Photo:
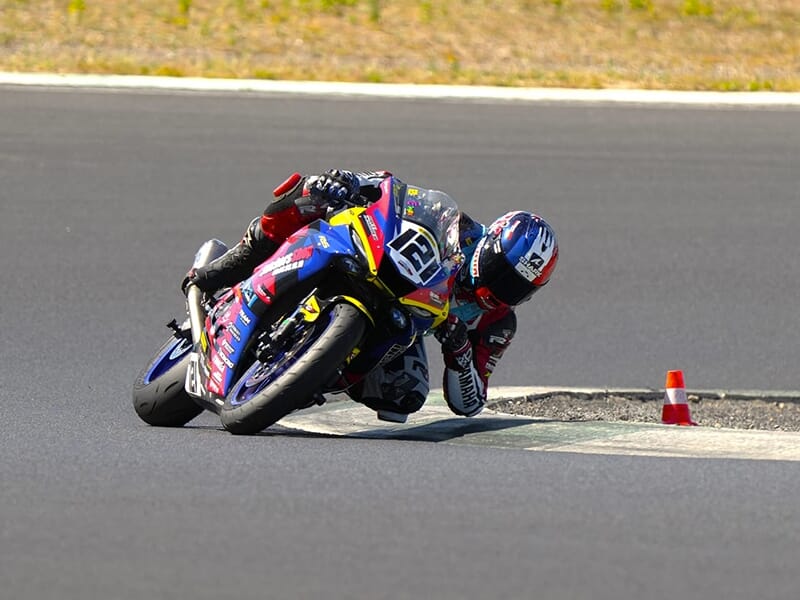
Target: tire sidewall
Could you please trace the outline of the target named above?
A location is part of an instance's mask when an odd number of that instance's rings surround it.
[[[180,427],[201,413],[203,409],[185,391],[184,384],[191,352],[187,351],[184,356],[158,377],[146,382],[147,377],[159,359],[163,358],[165,351],[179,339],[172,335],[152,357],[138,375],[133,385],[132,402],[137,415],[148,424],[156,426]]]

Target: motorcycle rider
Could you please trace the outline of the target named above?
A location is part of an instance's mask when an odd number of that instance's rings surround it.
[[[434,333],[441,346],[445,367],[443,386],[445,401],[455,414],[470,417],[479,413],[486,403],[488,379],[514,336],[516,329],[515,306],[526,301],[548,282],[558,260],[558,244],[552,228],[539,216],[523,211],[507,212],[486,228],[462,211],[459,222],[460,244],[466,259],[456,277],[448,318]],[[360,172],[332,169],[322,174],[305,176],[296,172],[273,191],[274,198],[261,216],[252,220],[239,243],[205,267],[189,270],[181,285],[183,292],[192,283],[205,293],[232,286],[250,276],[255,268],[275,252],[283,241],[302,226],[328,216],[349,204],[366,205],[379,199],[381,182],[392,174],[387,171]],[[422,407],[429,391],[428,360],[421,336],[400,356],[372,372],[358,384],[347,390],[348,395],[376,411],[379,419],[401,423]]]

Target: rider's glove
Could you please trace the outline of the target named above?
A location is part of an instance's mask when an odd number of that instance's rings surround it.
[[[345,170],[332,169],[315,178],[309,178],[308,186],[309,194],[312,200],[320,205],[325,204],[331,208],[336,209],[340,208],[347,202],[354,202],[359,198],[360,186],[359,180],[353,172]]]
[[[183,279],[181,283],[181,290],[186,296],[189,285],[193,284],[197,285],[198,281],[197,272],[195,268],[191,268],[187,273]]]
[[[196,268],[192,267],[187,273],[181,283],[181,290],[185,296],[187,294],[189,285],[192,284],[196,285],[202,292],[207,293],[212,292],[219,288],[219,285],[215,286],[212,281],[209,281],[209,276],[217,275],[219,271],[211,271],[210,273],[208,267],[200,267]]]
[[[446,321],[435,330],[434,336],[441,344],[444,361],[448,368],[458,371],[462,371],[468,369],[472,363],[472,346],[468,336],[468,331],[466,325],[456,316],[451,314]]]

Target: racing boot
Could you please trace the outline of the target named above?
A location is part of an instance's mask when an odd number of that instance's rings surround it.
[[[225,287],[230,287],[249,277],[257,266],[269,258],[277,249],[280,245],[264,235],[260,223],[260,217],[251,221],[242,239],[232,248],[220,257],[205,266],[190,270],[182,282],[181,288],[185,294],[187,286],[191,283],[195,284],[202,292],[211,293]]]

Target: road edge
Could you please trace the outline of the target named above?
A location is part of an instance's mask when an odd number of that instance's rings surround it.
[[[116,90],[159,90],[180,92],[250,93],[280,95],[348,96],[356,97],[488,101],[511,101],[537,103],[624,104],[718,107],[774,107],[779,108],[800,107],[800,92],[735,92],[614,89],[524,88],[454,85],[367,83],[238,79],[216,79],[192,77],[164,77],[129,75],[76,74],[0,72],[0,86],[32,86]]]

